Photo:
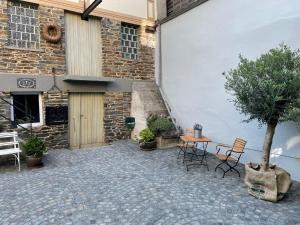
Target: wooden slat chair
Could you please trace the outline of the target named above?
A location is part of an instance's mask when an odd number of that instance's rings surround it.
[[[247,141],[244,140],[240,138],[236,138],[233,145],[232,146],[220,144],[216,146],[217,153],[214,155],[222,162],[216,166],[215,170],[216,172],[218,168],[220,169],[224,172],[223,174],[223,178],[224,178],[226,173],[230,171],[236,171],[240,178],[240,173],[236,168],[243,153],[246,145]],[[224,165],[228,168],[226,170],[220,166]],[[220,153],[221,150],[225,151],[225,154]]]
[[[179,150],[177,158],[178,160],[181,155],[183,156],[183,163],[185,158],[187,153],[188,153],[188,149],[190,149],[194,148],[194,144],[186,143],[182,141],[181,140],[180,138],[178,145],[177,143],[177,148],[178,146]],[[193,136],[194,135],[193,131],[194,132],[192,128],[189,128],[184,130],[184,134],[182,135],[189,135]]]
[[[21,150],[19,147],[19,143],[18,136],[17,132],[7,132],[5,133],[0,133],[0,156],[9,155],[13,155],[15,158],[15,166],[17,162],[18,164],[18,169],[20,172],[20,156]]]

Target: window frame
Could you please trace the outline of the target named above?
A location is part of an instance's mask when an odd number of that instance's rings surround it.
[[[42,94],[38,92],[15,92],[11,93],[11,99],[10,97],[11,105],[11,120],[14,121],[15,121],[14,115],[13,98],[14,95],[38,95],[39,107],[39,118],[40,122],[36,123],[29,123],[19,124],[23,127],[28,128],[32,127],[33,128],[40,127],[44,125],[43,107],[42,102]],[[22,128],[19,126],[18,124],[18,128]]]
[[[140,40],[139,32],[140,26],[137,25],[124,22],[121,23],[120,34],[120,39],[121,51],[122,59],[127,60],[134,61],[138,61],[139,59],[139,38]],[[131,29],[131,28],[135,29],[135,34],[136,38],[135,42],[134,40],[123,40],[123,34],[129,35],[125,32],[122,32],[122,27],[128,28]],[[136,50],[136,53],[132,52],[134,53],[125,52],[123,51],[123,47],[129,47],[133,49],[133,52],[135,48]],[[129,41],[129,46],[124,45],[123,46],[122,41]],[[136,45],[136,47],[130,47],[131,43],[135,43]],[[130,54],[130,58],[126,57],[124,57],[124,54]],[[135,55],[135,59],[131,58],[131,55]]]

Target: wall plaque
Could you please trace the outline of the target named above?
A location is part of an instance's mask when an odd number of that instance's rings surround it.
[[[54,107],[46,107],[46,124],[47,126],[52,125],[67,124],[68,122],[68,106],[58,106]]]
[[[36,79],[34,78],[18,78],[17,81],[17,87],[20,88],[26,88],[35,89],[36,87]]]

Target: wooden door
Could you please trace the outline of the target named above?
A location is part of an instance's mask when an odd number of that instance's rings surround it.
[[[101,23],[100,19],[91,18],[87,21],[81,20],[80,15],[69,13],[65,13],[66,45],[66,49],[67,71],[68,75],[85,76],[102,76],[102,50],[101,27]]]
[[[94,147],[103,145],[104,141],[104,132],[103,119],[104,111],[103,94],[99,93],[70,93],[70,123],[69,127],[70,133],[70,149],[83,148]]]

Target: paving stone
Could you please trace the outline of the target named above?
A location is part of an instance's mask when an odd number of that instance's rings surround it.
[[[235,224],[242,225],[276,225],[297,224],[300,220],[300,184],[295,182],[289,195],[282,201],[276,204],[259,200],[248,195],[242,178],[238,178],[234,173],[230,174],[223,179],[211,169],[218,163],[212,155],[208,156],[209,171],[196,167],[187,172],[181,160],[177,160],[177,150],[173,149],[148,152],[140,151],[137,145],[130,141],[118,141],[110,145],[99,148],[72,151],[64,149],[50,151],[44,161],[45,167],[38,169],[27,169],[23,166],[21,173],[13,172],[0,172],[0,189],[5,193],[0,196],[0,224],[92,224],[165,225],[172,224],[185,225],[197,224],[204,225],[231,225]],[[244,167],[240,166],[241,171]]]

